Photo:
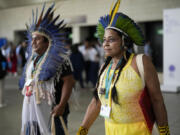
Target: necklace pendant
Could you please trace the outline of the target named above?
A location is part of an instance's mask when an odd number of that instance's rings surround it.
[[[105,94],[105,88],[100,88],[100,90],[99,94]]]

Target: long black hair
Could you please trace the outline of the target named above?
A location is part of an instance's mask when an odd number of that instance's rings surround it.
[[[131,39],[129,37],[122,35],[123,34],[115,30],[122,39],[123,36],[124,40],[123,38],[124,42],[124,44],[122,49],[124,50],[124,57],[123,57],[121,65],[118,66],[120,67],[118,67],[114,70],[119,69],[118,74],[118,76],[117,76],[112,89],[112,93],[111,96],[113,101],[117,104],[119,104],[118,101],[117,91],[116,88],[116,84],[120,76],[122,70],[126,64],[131,54],[128,50],[132,49],[133,45],[133,43]],[[98,100],[97,87],[98,89],[99,85],[100,78],[103,72],[106,68],[110,62],[112,58],[113,57],[108,56],[110,57],[108,57],[105,59],[105,63],[104,64],[100,70],[97,81],[96,87],[93,93],[93,94],[96,99],[97,100]]]

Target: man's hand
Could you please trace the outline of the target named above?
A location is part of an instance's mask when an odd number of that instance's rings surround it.
[[[55,117],[58,116],[62,116],[64,112],[65,109],[66,108],[59,105],[56,105],[53,109],[51,113],[51,115],[54,115]]]

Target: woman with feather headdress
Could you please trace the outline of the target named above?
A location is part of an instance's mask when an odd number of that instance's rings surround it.
[[[120,0],[118,0],[108,15],[101,17],[97,26],[98,37],[102,44],[105,52],[106,58],[105,64],[101,67],[98,80],[94,94],[95,95],[89,105],[87,110],[83,121],[76,135],[87,135],[89,129],[99,114],[105,118],[105,129],[106,135],[165,135],[170,135],[169,131],[167,115],[158,79],[157,74],[153,65],[148,56],[142,55],[137,55],[132,52],[133,43],[140,46],[144,46],[144,37],[140,29],[134,21],[126,15],[122,13],[117,12],[120,4]],[[157,123],[158,127],[154,124]]]

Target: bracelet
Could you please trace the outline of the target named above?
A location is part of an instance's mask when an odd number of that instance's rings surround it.
[[[87,135],[88,133],[88,129],[81,126],[80,125],[79,131],[78,129],[77,135]]]
[[[158,127],[160,134],[161,135],[170,135],[169,126],[158,126]]]

